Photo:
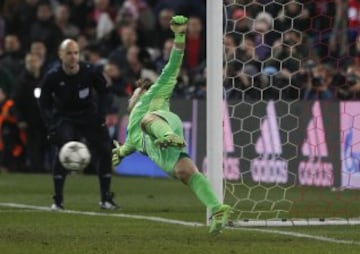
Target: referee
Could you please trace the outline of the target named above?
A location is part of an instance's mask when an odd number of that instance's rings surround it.
[[[110,190],[112,170],[111,157],[111,153],[112,145],[105,122],[106,109],[109,104],[108,100],[109,96],[106,81],[102,74],[91,65],[87,63],[79,61],[79,46],[74,40],[66,39],[60,44],[59,51],[60,65],[54,68],[47,73],[41,83],[41,95],[39,100],[40,108],[47,126],[49,140],[56,148],[56,156],[53,157],[54,161],[53,165],[54,201],[51,207],[54,210],[64,209],[63,202],[64,201],[63,192],[67,172],[60,162],[58,157],[58,153],[61,147],[68,141],[85,139],[88,146],[92,154],[92,163],[96,163],[100,186],[100,208],[105,209],[115,209],[118,207],[113,200],[113,194]],[[93,160],[96,156],[96,161]]]

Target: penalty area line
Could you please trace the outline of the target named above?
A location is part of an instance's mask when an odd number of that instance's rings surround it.
[[[107,213],[87,211],[66,210],[60,211],[52,211],[49,207],[29,205],[24,204],[12,203],[0,203],[0,207],[6,207],[22,209],[30,209],[40,211],[52,212],[70,214],[92,216],[114,217],[123,218],[152,221],[155,222],[160,222],[168,224],[179,225],[191,227],[203,227],[206,225],[202,223],[184,221],[152,216],[134,215],[119,213]],[[311,240],[315,240],[323,242],[335,243],[339,244],[354,245],[360,246],[360,242],[349,240],[345,240],[327,237],[323,236],[319,236],[302,233],[287,231],[268,229],[250,228],[246,227],[241,228],[227,227],[227,229],[232,230],[246,231],[259,232],[259,233],[288,236],[299,238],[305,238]]]

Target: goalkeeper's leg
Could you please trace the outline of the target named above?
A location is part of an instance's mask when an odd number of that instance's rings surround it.
[[[175,166],[174,172],[176,176],[184,183],[188,185],[195,194],[200,201],[208,208],[212,210],[211,223],[209,233],[213,235],[218,235],[227,224],[230,212],[231,211],[230,206],[222,204],[217,198],[210,184],[204,176],[204,175],[200,173],[195,165],[191,159],[187,157],[183,156],[179,160]]]
[[[163,148],[170,147],[168,146],[175,147],[185,147],[185,142],[183,138],[177,135],[166,121],[160,117],[154,114],[147,114],[143,119],[141,123],[141,128],[142,126],[143,131],[147,133],[155,138],[154,142],[156,146]]]

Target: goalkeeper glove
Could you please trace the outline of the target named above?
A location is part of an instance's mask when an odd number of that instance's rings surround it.
[[[122,157],[120,157],[120,148],[121,148],[120,144],[116,141],[114,139],[113,143],[115,147],[115,148],[112,149],[112,165],[114,169],[119,163],[120,165],[120,163],[122,159]]]
[[[184,16],[180,15],[176,15],[178,16],[173,16],[172,19],[170,23],[170,27],[173,32],[174,32],[175,36],[175,43],[185,43],[185,35],[187,27],[188,18]]]

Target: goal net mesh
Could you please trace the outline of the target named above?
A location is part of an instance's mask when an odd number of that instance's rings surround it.
[[[224,78],[224,193],[225,201],[234,207],[233,221],[243,222],[263,220],[276,220],[283,221],[309,219],[324,221],[334,218],[347,219],[360,217],[360,199],[360,174],[360,103],[356,101],[360,93],[360,73],[357,56],[360,52],[357,24],[352,18],[360,13],[360,6],[351,7],[353,1],[319,0],[296,1],[292,0],[223,0],[224,17],[223,54]]]

